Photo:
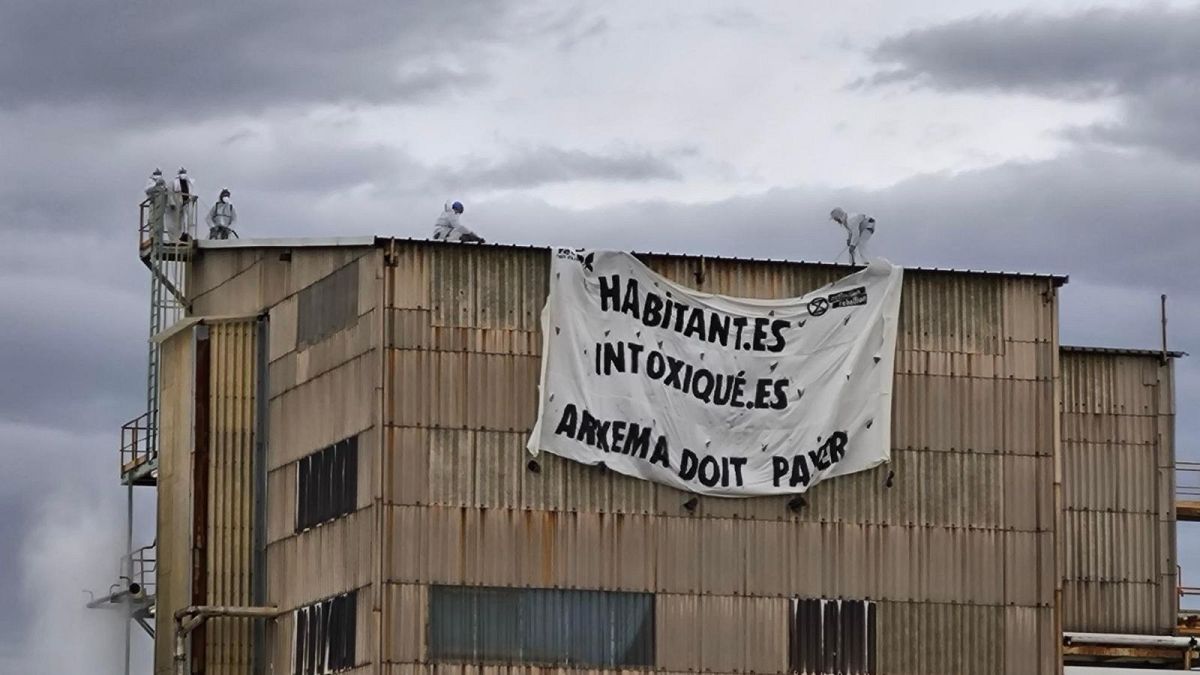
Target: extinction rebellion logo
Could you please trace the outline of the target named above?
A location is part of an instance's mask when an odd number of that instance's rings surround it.
[[[814,317],[822,316],[830,309],[867,305],[868,295],[865,287],[860,286],[849,290],[831,294],[827,296],[814,298],[808,302],[807,307],[809,314]]]
[[[564,259],[575,260],[588,272],[594,272],[593,264],[595,255],[593,251],[583,255],[583,249],[575,250],[564,248],[560,248],[557,252],[557,258]]]

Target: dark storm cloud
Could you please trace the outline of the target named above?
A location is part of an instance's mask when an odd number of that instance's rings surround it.
[[[348,5],[310,0],[225,1],[171,4],[141,0],[113,4],[76,0],[19,1],[0,2],[0,107],[11,109],[37,104],[104,103],[167,116],[190,117],[218,111],[254,110],[284,104],[412,101],[483,82],[482,52],[502,30],[505,4],[484,0],[450,3],[435,0],[377,1]],[[474,60],[459,60],[464,53]]]
[[[507,157],[494,161],[471,159],[462,168],[442,170],[434,179],[436,183],[454,186],[470,186],[474,189],[535,187],[548,184],[581,181],[622,181],[679,180],[682,176],[676,165],[666,157],[645,151],[621,150],[597,152],[542,146],[518,151]]]
[[[1195,123],[1200,73],[1200,6],[1176,10],[1153,5],[1131,10],[1101,9],[1061,16],[1018,14],[979,17],[916,30],[884,40],[870,54],[882,70],[857,84],[879,86],[902,83],[944,91],[1013,92],[1070,100],[1114,98],[1121,103],[1120,122],[1069,131],[1070,137],[1121,145],[1148,147],[1193,160],[1200,159],[1200,130]]]

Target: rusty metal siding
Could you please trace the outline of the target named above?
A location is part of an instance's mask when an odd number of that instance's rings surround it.
[[[1054,509],[1056,298],[1053,280],[915,271],[905,275],[894,402],[893,488],[884,487],[886,469],[839,478],[814,487],[799,514],[787,510],[787,498],[701,499],[694,515],[683,509],[687,494],[543,454],[538,474],[528,470],[524,444],[535,415],[541,343],[538,319],[547,291],[549,251],[399,243],[389,247],[385,283],[390,290],[384,331],[389,467],[385,486],[388,580],[404,589],[431,583],[649,591],[658,594],[661,617],[714,607],[713,623],[737,623],[732,632],[695,633],[678,623],[659,632],[659,668],[669,671],[779,671],[787,666],[787,604],[792,596],[865,598],[879,600],[879,672],[1052,673],[1056,665]],[[817,288],[845,274],[841,268],[645,255],[648,265],[676,281],[711,292],[758,297],[794,296]],[[411,660],[421,649],[409,632],[392,632],[388,660]],[[409,625],[420,617],[409,596],[402,604]]]
[[[195,315],[227,316],[265,313],[269,316],[268,367],[268,422],[267,554],[268,602],[286,609],[358,588],[358,662],[369,663],[375,659],[379,599],[371,590],[378,564],[378,523],[373,515],[380,407],[382,311],[375,311],[382,293],[382,251],[369,246],[283,249],[203,249],[190,267],[189,290]],[[295,535],[296,459],[326,444],[357,433],[359,437],[357,512]],[[234,523],[234,515],[248,509],[250,500],[237,497],[239,475],[250,468],[231,451],[221,459],[228,473],[211,489],[226,501],[214,499],[212,508],[221,510],[222,523]],[[267,653],[276,672],[290,672],[293,628],[289,614],[269,627]],[[240,593],[239,569],[249,574],[249,561],[239,562],[242,549],[231,547],[221,553],[229,578],[222,593]],[[242,381],[237,374],[244,364],[252,375],[253,358],[240,361],[232,355],[221,365],[214,350],[213,378],[229,378],[230,387]],[[215,621],[209,631],[211,645],[217,630],[236,637],[240,622]],[[324,309],[341,308],[334,322]],[[301,294],[309,300],[303,313]]]
[[[387,529],[405,534],[393,542],[388,577],[392,582],[582,588],[704,595],[750,595],[758,597],[819,596],[994,605],[1048,606],[1046,591],[1053,588],[1053,571],[1043,571],[1053,542],[1050,533],[954,528],[755,521],[726,518],[671,517],[592,513],[432,507],[390,507]]]
[[[1064,629],[1104,632],[1170,633],[1175,627],[1176,552],[1173,532],[1174,504],[1173,395],[1170,366],[1153,355],[1078,351],[1065,348],[1062,353],[1062,408],[1061,415],[1064,475],[1064,554],[1063,559]]]
[[[252,604],[250,588],[252,504],[251,456],[254,445],[254,420],[256,325],[254,321],[215,322],[208,327],[211,347],[209,435],[210,440],[209,501],[207,567],[208,602],[215,605],[244,606]],[[206,625],[206,671],[215,675],[244,672],[250,665],[250,624],[249,620],[217,618]]]

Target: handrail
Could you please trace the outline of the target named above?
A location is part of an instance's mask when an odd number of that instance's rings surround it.
[[[156,418],[157,410],[151,410],[122,425],[121,431],[122,435],[120,453],[121,471],[123,475],[137,468],[155,456],[155,437],[157,432],[152,421]]]
[[[147,249],[154,242],[156,233],[161,238],[162,230],[162,221],[155,223],[150,222],[151,197],[146,197],[139,204],[139,250]],[[184,222],[182,226],[182,232],[194,239],[197,226],[197,215],[198,195],[185,195]],[[166,195],[162,199],[167,200]]]
[[[1200,501],[1200,461],[1177,461],[1175,465],[1176,481],[1176,498],[1194,498]]]

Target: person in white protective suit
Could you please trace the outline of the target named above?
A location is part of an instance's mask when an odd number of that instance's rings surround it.
[[[436,221],[432,238],[436,241],[466,242],[485,243],[485,240],[460,222],[464,208],[461,202],[446,203],[443,212]]]
[[[168,187],[160,169],[156,168],[148,180],[144,191],[147,197],[148,205],[146,225],[152,236],[162,237],[164,212],[166,207]]]
[[[219,199],[213,205],[207,215],[206,220],[209,226],[209,239],[228,239],[231,234],[237,239],[237,232],[232,228],[237,219],[236,211],[230,199],[231,195],[229,189],[225,188],[220,192]]]
[[[188,175],[185,168],[180,168],[168,191],[168,199],[166,213],[166,225],[167,241],[174,242],[187,240],[187,229],[190,204],[197,199],[194,181]]]
[[[846,246],[849,251],[851,264],[865,263],[869,262],[866,250],[866,245],[875,232],[876,222],[874,218],[864,214],[848,214],[840,207],[832,210],[830,216],[833,221],[841,225],[845,230],[847,235]]]

